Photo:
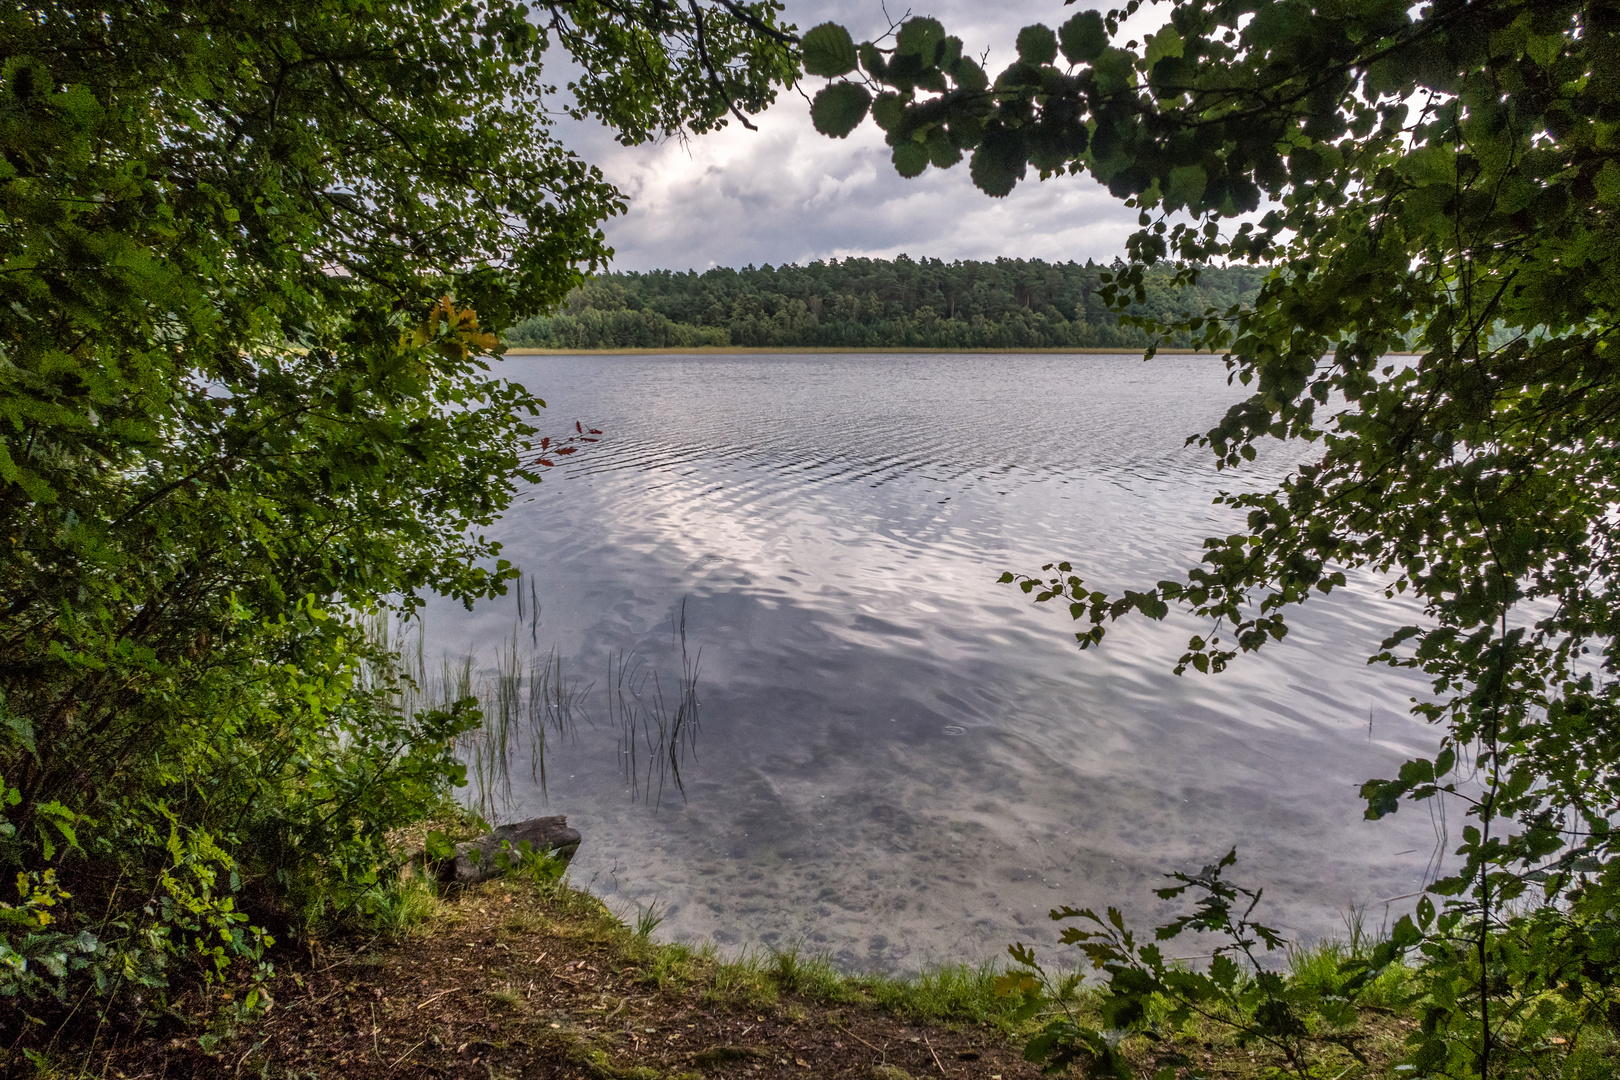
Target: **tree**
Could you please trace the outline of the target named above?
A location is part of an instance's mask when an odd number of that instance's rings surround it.
[[[1191,333],[1254,392],[1200,439],[1222,467],[1240,467],[1266,438],[1300,445],[1303,461],[1276,490],[1221,499],[1247,514],[1247,528],[1207,540],[1199,567],[1119,597],[1092,591],[1065,562],[1020,583],[1039,600],[1068,603],[1083,648],[1100,643],[1111,620],[1181,608],[1207,620],[1177,667],[1210,672],[1285,635],[1292,606],[1322,600],[1356,577],[1420,599],[1426,618],[1368,646],[1374,661],[1426,671],[1435,697],[1414,707],[1439,730],[1436,752],[1362,788],[1371,818],[1395,812],[1403,799],[1461,799],[1467,808],[1458,873],[1430,885],[1444,911],[1426,899],[1396,937],[1421,949],[1433,1002],[1411,1060],[1422,1073],[1464,1077],[1560,1065],[1579,1040],[1544,1041],[1555,1014],[1573,1030],[1614,1003],[1620,867],[1610,837],[1620,802],[1620,566],[1616,554],[1620,428],[1620,8],[1597,0],[1437,0],[1417,10],[1402,1],[1188,0],[1170,5],[1166,24],[1141,40],[1119,41],[1123,11],[1076,13],[1059,27],[1027,26],[1017,36],[1018,59],[992,81],[936,20],[907,19],[884,41],[856,45],[845,29],[826,23],[804,36],[805,70],[834,80],[816,94],[811,114],[819,131],[842,138],[870,114],[884,131],[901,175],[954,166],[966,153],[975,185],[1001,197],[1029,174],[1089,173],[1140,213],[1130,267],[1109,282],[1115,303],[1142,296],[1143,266],[1162,258],[1245,261],[1271,268],[1255,302],[1150,328]]]
[[[598,276],[569,295],[566,312],[531,319],[509,328],[505,339],[512,345],[557,348],[659,347],[740,344],[858,347],[893,346],[940,348],[1141,347],[1150,339],[1139,327],[1118,328],[1117,319],[1094,295],[1103,267],[1001,258],[991,263],[901,258],[891,261],[859,258],[745,270],[715,269],[698,274],[616,272]],[[1171,289],[1174,270],[1154,268],[1144,280],[1148,302],[1128,308],[1126,314],[1162,315],[1169,311],[1201,312],[1212,302],[1239,300],[1254,291],[1263,273],[1250,267],[1212,267],[1204,270],[1196,288]]]
[[[272,919],[333,890],[363,891],[377,883],[382,832],[430,805],[459,774],[446,742],[477,719],[469,708],[405,717],[357,679],[368,655],[359,615],[385,601],[408,613],[427,589],[470,600],[502,591],[513,571],[481,531],[537,473],[530,443],[540,399],[492,374],[493,330],[551,307],[609,255],[598,223],[623,207],[619,193],[552,136],[550,109],[601,117],[627,141],[713,129],[765,106],[794,73],[775,3],[375,3],[370,0],[139,0],[115,5],[39,0],[0,13],[0,691],[0,865],[22,888],[18,903],[0,906],[0,994],[65,989],[77,972],[105,995],[162,987],[167,959],[180,955],[209,972],[263,950],[235,896]],[[566,94],[547,84],[544,64],[561,50],[576,72]]]

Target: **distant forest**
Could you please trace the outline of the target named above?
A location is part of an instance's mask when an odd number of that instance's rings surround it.
[[[1148,343],[1141,329],[1121,325],[1096,294],[1105,265],[998,259],[994,262],[915,260],[903,255],[893,260],[852,258],[807,264],[690,271],[615,272],[596,277],[571,293],[562,312],[523,321],[506,332],[506,342],[515,346],[572,349],[719,346],[791,346],[964,348],[1141,347]],[[1267,272],[1263,267],[1206,268],[1196,289],[1174,289],[1171,268],[1147,271],[1147,300],[1128,309],[1135,313],[1201,312],[1211,305],[1224,308],[1251,300]]]

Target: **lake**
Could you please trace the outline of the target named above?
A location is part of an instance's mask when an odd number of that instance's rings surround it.
[[[1291,636],[1213,677],[1170,673],[1195,625],[1185,618],[1117,624],[1100,650],[1078,652],[1067,613],[995,580],[1065,558],[1097,589],[1148,585],[1196,563],[1202,537],[1234,531],[1241,522],[1211,501],[1218,490],[1272,483],[1291,462],[1273,451],[1244,473],[1216,473],[1205,451],[1183,445],[1241,396],[1216,357],[1117,355],[766,355],[512,356],[498,370],[548,400],[545,430],[561,435],[578,421],[605,434],[521,496],[494,531],[540,601],[539,630],[523,644],[558,648],[564,673],[585,689],[572,739],[550,741],[544,792],[521,757],[506,817],[564,812],[585,837],[571,873],[621,914],[658,906],[658,938],[826,952],[847,970],[913,970],[937,961],[994,959],[1013,941],[1055,942],[1050,907],[1117,905],[1142,926],[1169,910],[1150,893],[1167,870],[1195,869],[1238,847],[1237,879],[1266,887],[1262,917],[1304,939],[1342,932],[1347,910],[1362,907],[1371,926],[1409,906],[1440,848],[1441,827],[1420,807],[1366,823],[1356,788],[1434,743],[1435,733],[1406,715],[1422,680],[1364,662],[1385,633],[1414,614],[1366,581],[1293,614]],[[683,613],[702,723],[681,765],[682,792],[667,773],[661,800],[641,742],[633,785],[608,691],[639,665],[643,702],[661,692],[670,714],[680,693],[680,649],[672,627]],[[467,612],[448,602],[429,606],[427,653],[472,651],[486,665],[516,624],[517,605],[508,597]]]

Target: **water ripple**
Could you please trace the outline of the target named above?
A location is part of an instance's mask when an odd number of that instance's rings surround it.
[[[1152,917],[1158,874],[1241,846],[1245,874],[1266,884],[1275,919],[1309,934],[1336,930],[1342,909],[1408,893],[1435,842],[1428,821],[1362,822],[1354,788],[1431,737],[1404,713],[1419,683],[1363,663],[1384,632],[1413,613],[1363,582],[1297,614],[1290,638],[1214,679],[1168,673],[1189,634],[1206,629],[1183,617],[1116,627],[1102,651],[1078,655],[1066,615],[995,582],[998,573],[1069,557],[1093,586],[1112,590],[1161,578],[1197,561],[1202,537],[1235,525],[1211,500],[1220,489],[1274,483],[1289,463],[1265,458],[1247,473],[1217,475],[1185,436],[1209,428],[1236,397],[1219,362],[1208,358],[815,356],[541,357],[506,360],[504,372],[545,396],[560,428],[578,419],[605,432],[602,440],[548,474],[493,531],[541,590],[543,628],[585,680],[601,679],[608,657],[633,649],[654,665],[670,656],[669,619],[685,598],[689,633],[702,650],[703,733],[685,804],[653,813],[623,797],[610,732],[561,750],[549,799],[585,832],[576,875],[604,895],[669,904],[664,931],[752,946],[799,939],[853,967],[913,967],[930,958],[990,959],[1014,939],[1051,942],[1043,912],[1055,902],[1122,905],[1136,917]],[[511,623],[507,606],[433,607],[433,633],[456,648],[491,648]],[[520,812],[546,804],[534,790]]]

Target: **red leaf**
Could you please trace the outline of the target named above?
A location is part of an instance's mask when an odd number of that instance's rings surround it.
[[[555,462],[547,459],[541,458],[536,463],[542,466],[551,467],[555,465]]]
[[[604,433],[599,429],[590,429],[589,434],[594,435],[600,435]]]
[[[550,437],[543,437],[541,441],[541,445],[542,451],[549,447],[550,441]]]
[[[583,432],[582,426],[580,422],[576,421],[576,432]]]
[[[565,455],[577,452],[578,447],[573,447],[561,447],[555,452],[560,455]]]

